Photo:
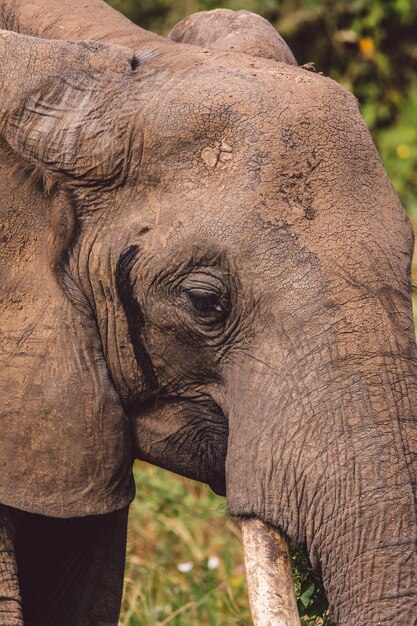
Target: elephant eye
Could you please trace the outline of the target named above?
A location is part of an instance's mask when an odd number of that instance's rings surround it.
[[[193,315],[206,323],[220,323],[224,321],[229,312],[229,305],[228,290],[223,282],[216,277],[208,274],[196,273],[186,278],[181,285],[181,291],[185,300],[187,307]]]
[[[225,312],[224,304],[222,302],[222,295],[217,293],[200,289],[193,289],[191,290],[187,290],[186,294],[195,312],[202,316],[215,316],[222,317]]]

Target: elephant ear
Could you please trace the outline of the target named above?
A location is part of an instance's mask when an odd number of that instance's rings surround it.
[[[58,42],[22,36],[8,31],[0,31],[0,85],[2,96],[0,107],[0,133],[16,156],[21,157],[45,181],[65,177],[75,183],[78,179],[82,184],[115,179],[123,167],[124,155],[120,152],[123,141],[115,143],[109,141],[109,134],[101,132],[104,125],[112,126],[115,135],[123,132],[120,127],[126,128],[126,120],[117,115],[117,93],[132,73],[132,63],[137,63],[133,54],[129,49],[90,42]]]
[[[129,132],[128,125],[117,122],[118,102],[108,96],[120,91],[132,72],[131,50],[94,43],[46,41],[0,30],[0,241],[0,469],[0,503],[44,515],[64,517],[106,513],[126,506],[133,497],[134,489],[131,472],[131,440],[128,420],[107,368],[94,310],[77,281],[66,286],[66,259],[81,236],[92,236],[95,217],[81,215],[74,210],[74,194],[82,183],[89,190],[100,180],[110,185],[124,173],[124,134]],[[22,184],[21,171],[31,173],[35,183]],[[114,144],[103,130],[109,126],[118,140]],[[59,188],[48,194],[43,193],[45,185],[50,188],[56,181]],[[92,230],[85,231],[85,220],[90,222]]]
[[[270,23],[260,16],[248,11],[242,10],[216,9],[211,11],[195,13],[178,23],[167,36],[173,41],[209,48],[222,49],[229,49],[256,57],[262,57],[287,63],[293,65],[298,65],[290,49],[284,40],[277,32]]]

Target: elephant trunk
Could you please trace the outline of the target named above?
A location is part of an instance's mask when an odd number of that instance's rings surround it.
[[[304,378],[298,379],[292,373],[293,362],[287,360],[285,368],[267,361],[264,355],[249,356],[246,368],[236,368],[232,386],[238,391],[229,408],[230,431],[227,464],[227,496],[231,513],[239,517],[256,517],[288,535],[290,539],[306,545],[313,565],[321,569],[332,615],[338,626],[365,624],[369,626],[410,626],[417,616],[417,501],[416,497],[417,423],[414,416],[417,405],[416,361],[413,347],[407,354],[404,344],[400,350],[345,358],[341,356],[320,362],[314,357],[314,367],[306,368]],[[280,575],[266,574],[269,580],[279,585]],[[276,623],[260,619],[259,624]]]

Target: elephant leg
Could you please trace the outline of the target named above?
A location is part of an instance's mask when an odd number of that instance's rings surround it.
[[[127,508],[111,514],[79,518],[59,519],[26,513],[16,533],[16,554],[25,626],[116,626],[120,609],[123,581],[126,539]]]
[[[19,512],[6,506],[0,505],[0,622],[1,626],[23,626],[21,601],[14,544],[16,531],[19,519]]]
[[[102,527],[102,534],[92,566],[92,578],[91,593],[85,617],[81,625],[96,626],[117,626],[122,598],[125,563],[128,507],[108,516],[108,520]]]

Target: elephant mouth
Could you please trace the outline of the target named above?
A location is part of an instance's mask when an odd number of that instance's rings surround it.
[[[128,414],[131,422],[134,451],[135,457],[192,479],[209,484],[212,490],[223,497],[226,493],[225,469],[228,435],[228,422],[220,407],[209,398],[198,401],[192,398],[170,396],[150,400],[139,407],[134,407]]]
[[[285,535],[275,528],[255,517],[240,519],[244,553],[248,593],[254,626],[300,626],[300,621],[293,584],[288,545]]]

